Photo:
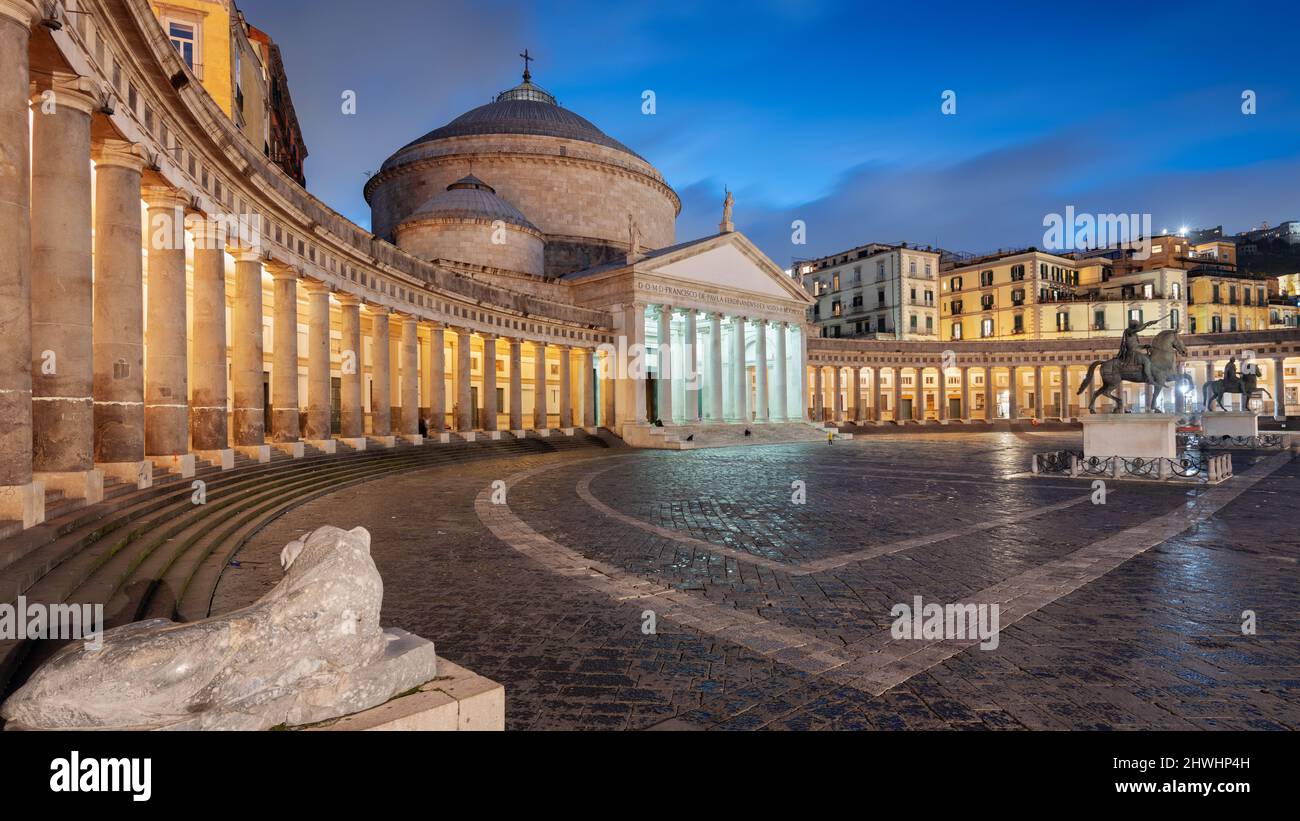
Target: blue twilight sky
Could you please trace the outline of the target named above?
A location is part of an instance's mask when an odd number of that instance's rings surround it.
[[[562,103],[652,161],[682,198],[678,240],[716,232],[724,183],[736,193],[736,224],[780,265],[868,242],[904,240],[971,252],[1042,243],[1044,214],[1065,212],[1151,213],[1155,230],[1219,225],[1234,231],[1300,217],[1300,77],[1295,63],[1300,19],[1290,3],[902,2],[880,4],[761,0],[746,3],[602,2],[494,2],[481,0],[237,0],[248,18],[279,42],[309,152],[308,189],[360,225],[370,225],[361,186],[395,149],[519,82],[522,49],[536,56],[532,74]],[[807,225],[807,245],[792,245],[790,224],[798,218]],[[342,91],[357,91],[357,116],[341,115]],[[641,114],[642,91],[656,92],[657,113]],[[956,115],[940,113],[944,90],[956,92]],[[1257,114],[1242,114],[1242,93],[1256,93]]]

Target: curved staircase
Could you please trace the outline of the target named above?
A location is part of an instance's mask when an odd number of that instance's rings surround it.
[[[400,440],[393,448],[354,450],[339,443],[335,455],[308,448],[298,460],[275,451],[267,464],[237,456],[234,467],[227,471],[205,466],[188,480],[172,473],[155,473],[154,486],[143,490],[118,482],[106,483],[104,501],[87,507],[71,500],[53,499],[45,523],[0,540],[0,601],[15,603],[20,595],[28,603],[104,604],[105,628],[147,618],[166,618],[184,621],[205,618],[220,575],[243,544],[270,521],[313,498],[387,475],[468,460],[616,445],[622,441],[602,430],[595,436],[578,430],[573,436],[504,436],[499,440],[468,443],[454,436],[449,443],[413,445]],[[61,641],[0,640],[0,696],[7,695],[62,645]],[[197,503],[198,480],[206,499]]]

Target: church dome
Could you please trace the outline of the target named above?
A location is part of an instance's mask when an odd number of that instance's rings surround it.
[[[491,222],[498,220],[540,234],[540,230],[534,225],[515,207],[497,195],[492,187],[470,174],[450,184],[446,190],[433,196],[415,211],[406,221],[435,219],[485,220]]]

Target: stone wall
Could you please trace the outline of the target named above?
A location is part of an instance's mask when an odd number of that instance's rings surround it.
[[[397,228],[396,238],[398,246],[411,255],[427,260],[451,260],[541,276],[544,268],[543,256],[544,248],[541,236],[506,223],[503,229],[504,243],[493,243],[494,226],[489,220],[471,222],[459,219],[424,219],[405,222]]]

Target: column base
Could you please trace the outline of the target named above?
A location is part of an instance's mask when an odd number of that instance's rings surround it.
[[[468,430],[464,431],[457,431],[457,434],[466,442],[472,442],[476,441],[476,432],[472,430]]]
[[[513,436],[517,439],[522,439],[526,438],[527,434],[526,430],[520,429],[515,429],[510,431],[512,436]]]
[[[366,451],[367,441],[365,437],[338,437],[337,441],[357,451]]]
[[[240,454],[259,463],[269,463],[271,458],[271,449],[270,445],[265,444],[261,445],[238,445],[234,447],[235,451]]]
[[[426,438],[431,442],[435,441],[440,444],[446,444],[450,443],[450,433],[446,432],[439,432],[441,433],[436,433]]]
[[[326,454],[332,454],[336,453],[336,441],[333,439],[321,439],[317,440],[305,440],[306,444]]]
[[[182,478],[190,478],[194,476],[196,467],[195,462],[195,457],[193,453],[164,455],[160,456],[152,455],[147,457],[153,464],[156,469],[178,472]]]
[[[210,463],[223,471],[232,469],[234,466],[234,450],[229,448],[224,449],[206,450],[199,450],[194,452],[195,456],[200,459]]]
[[[142,461],[103,463],[95,463],[96,469],[101,470],[106,477],[111,477],[128,484],[134,485],[138,489],[146,489],[153,486],[153,463],[146,460]]]
[[[42,483],[47,490],[60,490],[67,498],[84,500],[87,505],[96,504],[104,499],[104,473],[97,469],[83,471],[49,472],[43,471],[34,473],[33,479]]]
[[[575,435],[575,429],[572,427],[565,428],[561,428],[560,431],[563,435],[571,437]]]
[[[483,431],[482,434],[485,438],[491,441],[499,441],[501,438],[501,432],[498,430],[491,430],[489,431]]]
[[[532,432],[537,436],[545,438],[550,436],[550,428],[537,428]]]
[[[373,435],[366,437],[369,441],[374,443],[379,447],[389,449],[396,447],[396,437],[392,435]]]
[[[24,530],[39,524],[45,521],[45,487],[42,481],[33,480],[30,484],[11,486],[0,486],[0,519],[20,521]]]
[[[413,445],[423,445],[425,438],[423,435],[415,434],[406,434],[400,436],[401,439]]]
[[[596,426],[585,426],[580,428],[586,433],[593,436],[597,435],[598,429]]]
[[[295,442],[273,442],[270,446],[275,449],[288,455],[292,458],[297,459],[303,458],[305,454],[305,444],[300,440]]]

